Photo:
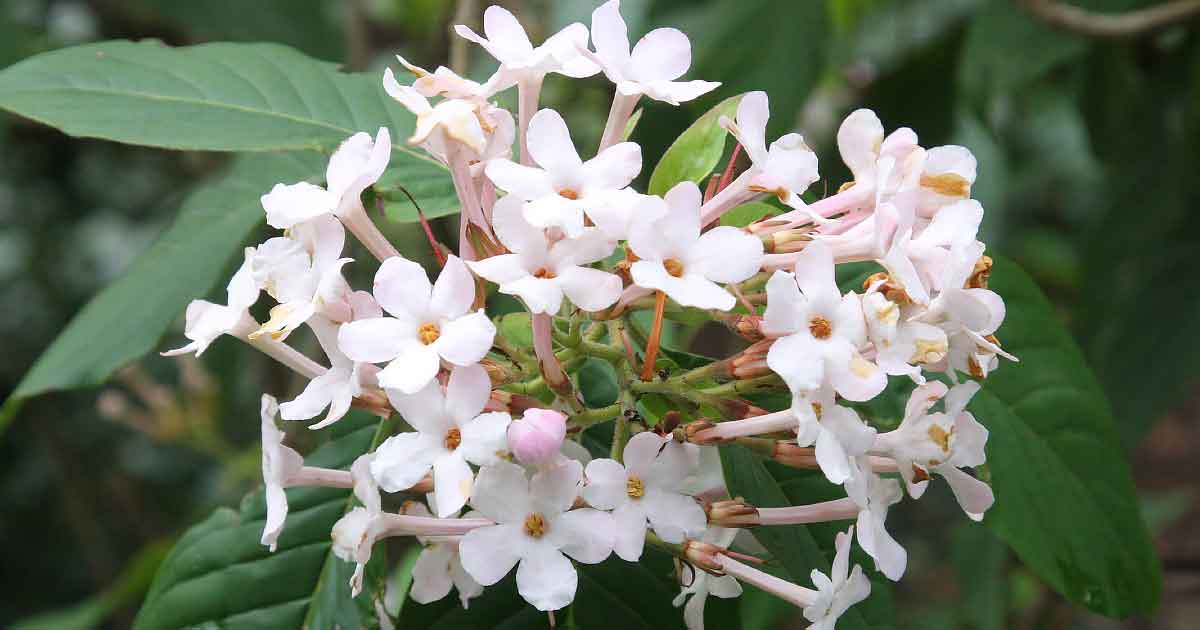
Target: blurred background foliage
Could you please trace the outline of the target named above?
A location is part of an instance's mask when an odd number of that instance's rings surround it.
[[[1200,344],[1200,286],[1192,263],[1200,248],[1198,107],[1200,37],[1187,21],[1133,37],[1099,37],[1052,26],[1020,2],[992,0],[626,0],[621,4],[632,34],[671,24],[689,33],[695,50],[692,77],[725,82],[718,93],[679,109],[650,104],[636,135],[650,164],[693,119],[725,96],[756,88],[770,92],[774,133],[797,128],[822,157],[821,196],[847,178],[832,141],[839,120],[854,107],[873,107],[888,126],[912,126],[927,146],[956,142],[972,148],[980,162],[975,192],[987,211],[982,235],[992,251],[1017,259],[1050,295],[1108,391],[1166,571],[1164,601],[1154,618],[1114,623],[1074,609],[1023,570],[987,530],[940,518],[957,510],[900,510],[897,537],[911,549],[911,570],[896,590],[898,628],[1192,628],[1200,612],[1200,515],[1195,502]],[[256,401],[260,391],[295,392],[290,376],[231,343],[216,343],[201,362],[149,358],[125,370],[105,389],[35,398],[0,434],[2,627],[51,628],[126,627],[169,541],[218,504],[231,505],[258,482]],[[72,138],[25,120],[0,115],[0,368],[0,397],[6,397],[42,350],[93,294],[118,276],[170,221],[189,190],[223,164],[218,154],[168,152]],[[441,0],[5,0],[0,3],[0,68],[42,51],[105,38],[156,38],[175,45],[221,40],[281,42],[356,70],[380,70],[397,52],[429,68],[444,63],[483,77],[495,66],[488,57],[449,36],[451,23],[478,24],[481,2]],[[598,80],[548,81],[542,103],[562,110],[582,144],[595,143],[605,118],[612,87]],[[519,14],[535,38],[590,15],[593,0],[512,0],[503,3]],[[1109,14],[1157,4],[1138,0],[1078,0],[1075,5]],[[406,254],[427,251],[415,230],[391,229]],[[706,349],[703,334],[691,336],[692,349]],[[779,627],[803,627],[786,617]]]

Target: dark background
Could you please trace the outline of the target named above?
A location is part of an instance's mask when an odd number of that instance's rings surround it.
[[[1200,202],[1197,184],[1198,44],[1195,22],[1184,21],[1141,35],[1111,37],[1051,27],[1022,4],[1003,0],[624,0],[622,8],[634,39],[657,25],[679,26],[693,39],[694,61],[689,77],[725,82],[719,92],[681,108],[649,104],[635,137],[650,163],[694,118],[723,97],[754,88],[771,95],[773,135],[795,128],[821,155],[822,180],[813,192],[833,191],[846,177],[832,141],[838,123],[853,107],[873,107],[889,129],[910,125],[927,147],[952,142],[970,147],[981,162],[974,194],[987,208],[983,237],[990,250],[1019,260],[1049,294],[1106,387],[1166,572],[1163,604],[1155,618],[1116,623],[1076,610],[1042,585],[982,528],[965,529],[938,510],[900,509],[896,534],[912,553],[911,569],[897,589],[901,628],[1195,628],[1200,613],[1200,512],[1196,508],[1198,369]],[[75,616],[55,618],[50,627],[127,626],[157,563],[175,535],[219,504],[231,505],[258,482],[256,399],[267,382],[296,390],[286,376],[234,344],[217,342],[201,362],[152,357],[124,371],[108,389],[36,398],[0,434],[0,628],[49,610]],[[5,397],[73,314],[127,265],[169,223],[190,188],[222,165],[223,155],[160,151],[71,138],[26,120],[0,114],[0,397]],[[450,36],[452,23],[478,25],[485,3],[430,0],[92,0],[4,0],[0,2],[0,68],[42,51],[99,39],[156,38],[178,45],[217,40],[281,42],[356,70],[380,71],[396,51],[429,68],[446,63],[480,78],[495,66],[482,51]],[[574,82],[551,78],[542,103],[564,112],[580,145],[595,144],[605,120],[612,87],[603,78]],[[591,1],[506,1],[537,40],[573,20],[588,22]],[[1157,4],[1135,0],[1097,0],[1075,4],[1111,14]],[[414,234],[391,228],[398,240],[419,243]]]

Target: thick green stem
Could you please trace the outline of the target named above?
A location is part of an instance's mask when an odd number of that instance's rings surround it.
[[[604,407],[589,409],[573,415],[569,419],[569,425],[572,429],[585,430],[590,427],[616,418],[622,414],[623,410],[622,404],[618,402]]]

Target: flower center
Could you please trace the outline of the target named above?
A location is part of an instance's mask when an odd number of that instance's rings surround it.
[[[964,198],[970,195],[970,182],[961,176],[954,173],[944,173],[935,175],[922,175],[920,179],[920,185],[942,195],[953,197],[960,197]]]
[[[556,278],[556,274],[554,272],[543,267],[538,269],[532,274],[534,278],[545,279],[552,279]]]
[[[445,433],[444,441],[444,445],[447,449],[452,451],[457,449],[460,445],[462,440],[461,432],[459,428],[452,428]]]
[[[571,188],[565,188],[558,191],[558,195],[569,200],[577,200],[579,197],[579,193],[575,190]]]
[[[427,323],[421,325],[418,329],[418,339],[425,345],[429,345],[435,342],[440,336],[440,331],[437,325],[433,323]]]
[[[664,260],[663,264],[668,274],[674,277],[681,277],[684,272],[684,266],[679,260],[672,258]]]
[[[643,497],[645,493],[644,482],[638,477],[636,475],[630,474],[627,479],[626,487],[628,497],[635,499],[639,499]]]
[[[830,323],[827,319],[818,316],[811,319],[809,325],[810,331],[813,337],[819,339],[828,339],[832,334],[832,327]]]
[[[938,425],[933,425],[928,430],[928,436],[944,453],[950,453],[950,439],[952,434]]]
[[[529,513],[524,522],[524,530],[527,535],[533,538],[540,538],[546,533],[546,525],[545,520],[542,514],[537,512]]]

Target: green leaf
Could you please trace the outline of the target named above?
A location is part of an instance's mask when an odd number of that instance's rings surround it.
[[[849,523],[838,523],[822,528],[799,525],[774,526],[755,528],[754,535],[782,567],[786,579],[800,585],[806,585],[813,568],[828,574],[834,556],[834,537],[837,531],[845,531]],[[795,490],[789,493],[762,460],[747,449],[737,445],[721,445],[720,452],[725,477],[731,496],[739,496],[756,507],[781,507],[823,500],[827,497],[815,497],[812,493]],[[871,596],[863,603],[847,611],[841,618],[838,625],[840,629],[869,629],[893,627],[890,611],[890,589],[873,579]],[[875,611],[880,607],[888,609],[883,615],[873,614],[869,622],[865,615],[867,611]],[[832,485],[824,483],[825,489],[834,489]],[[814,486],[806,482],[804,489]]]
[[[678,183],[686,180],[699,183],[713,171],[723,154],[727,132],[718,124],[721,116],[734,117],[741,95],[726,99],[699,118],[672,143],[654,169],[649,182],[648,194],[663,195]]]
[[[1156,607],[1161,589],[1160,566],[1139,512],[1131,472],[1117,438],[1106,397],[1053,308],[1034,282],[1012,262],[997,258],[990,285],[1007,303],[1007,319],[998,334],[1006,349],[1022,359],[1018,364],[1007,363],[988,377],[970,406],[978,419],[989,429],[988,466],[996,499],[984,522],[1013,548],[1022,561],[1060,593],[1098,613],[1119,617],[1149,613]]]
[[[224,176],[197,189],[184,203],[176,222],[146,251],[135,260],[123,276],[91,300],[41,356],[4,405],[0,423],[14,414],[21,400],[46,392],[95,385],[104,382],[115,370],[153,350],[170,324],[182,315],[189,301],[207,294],[219,280],[251,231],[264,219],[258,197],[276,181],[318,181],[324,165],[319,155],[311,153],[249,155],[236,161]]]
[[[282,45],[221,43],[175,48],[147,39],[141,42],[113,41],[61,49],[30,58],[0,72],[0,107],[59,129],[68,134],[171,149],[237,151],[331,150],[356,131],[373,132],[385,124],[397,134],[408,134],[414,123],[413,116],[383,92],[379,74],[341,74],[334,64],[318,61]],[[404,145],[400,136],[394,145],[399,153],[441,169],[432,159]]]
[[[766,202],[751,202],[735,207],[720,217],[720,225],[738,227],[744,227],[763,218],[776,215],[782,212],[778,207]]]
[[[353,566],[332,556],[330,530],[353,502],[349,490],[307,487],[288,490],[289,516],[274,554],[259,542],[265,519],[265,505],[261,490],[246,497],[238,511],[223,507],[185,533],[161,566],[134,624],[135,630],[166,630],[197,627],[230,628],[353,628],[374,625],[371,598],[383,596],[370,569],[360,598],[350,598],[348,580]],[[356,413],[342,420],[329,431],[336,437],[308,457],[305,464],[344,469],[381,438],[385,424],[365,414]]]

